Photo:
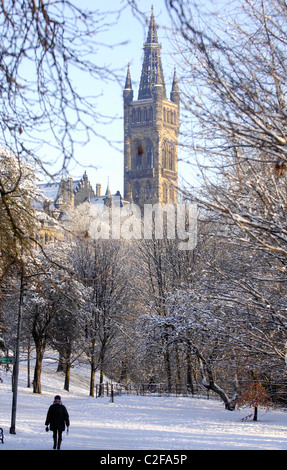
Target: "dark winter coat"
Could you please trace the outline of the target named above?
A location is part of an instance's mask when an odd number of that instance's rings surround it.
[[[61,403],[53,403],[49,408],[47,414],[45,425],[50,427],[51,432],[52,431],[57,430],[64,431],[65,429],[65,424],[67,427],[70,425],[69,416],[68,412],[65,406]]]

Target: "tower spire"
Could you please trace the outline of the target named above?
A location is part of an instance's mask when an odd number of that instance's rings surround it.
[[[173,84],[171,92],[171,99],[167,99],[161,59],[161,46],[158,41],[158,33],[152,7],[146,40],[144,44],[144,53],[139,90],[138,99],[131,99],[132,92],[129,68],[127,74],[124,95],[124,199],[128,201],[134,201],[144,213],[145,204],[162,204],[177,203],[178,169],[178,140],[180,121],[179,91],[176,71],[174,71]]]
[[[148,31],[146,43],[145,41],[144,46],[144,56],[142,69],[139,89],[138,98],[139,100],[143,99],[147,99],[152,97],[152,90],[154,85],[158,83],[162,84],[164,93],[162,94],[166,97],[165,85],[161,60],[161,45],[158,43],[157,28],[154,17],[153,8],[152,8]],[[160,75],[158,78],[158,74]]]

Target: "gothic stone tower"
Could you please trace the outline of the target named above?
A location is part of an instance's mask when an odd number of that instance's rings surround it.
[[[162,46],[158,43],[157,30],[152,10],[148,31],[147,40],[144,46],[144,56],[137,102],[133,100],[133,94],[130,71],[130,67],[128,66],[126,81],[123,93],[124,103],[124,199],[133,202],[141,207],[145,204],[156,204],[177,203],[178,162],[177,164],[180,100],[176,71],[174,75],[170,99],[167,99],[160,53]]]

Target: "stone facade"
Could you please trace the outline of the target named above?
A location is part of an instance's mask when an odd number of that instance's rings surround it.
[[[41,222],[41,227],[35,235],[37,241],[41,244],[45,244],[49,242],[55,242],[58,240],[62,240],[67,237],[67,233],[63,228],[65,224],[65,215],[84,202],[88,202],[102,206],[111,206],[113,197],[123,205],[122,197],[118,190],[113,196],[108,185],[105,194],[101,194],[101,184],[96,184],[96,193],[93,189],[85,171],[83,178],[74,181],[72,177],[64,178],[59,182],[40,184],[39,186],[43,194],[43,201],[35,203],[35,207],[39,212],[39,219]]]
[[[64,215],[66,213],[72,210],[81,204],[88,201],[94,204],[102,204],[109,205],[112,198],[116,197],[121,199],[121,195],[119,191],[113,196],[108,185],[105,194],[101,195],[101,184],[96,184],[96,190],[95,192],[89,180],[86,171],[82,178],[74,181],[72,177],[68,177],[67,179],[62,178],[61,182],[43,184],[39,186],[43,193],[44,199],[43,208],[45,212],[56,219],[61,219]]]
[[[57,219],[67,212],[72,210],[80,204],[86,201],[92,200],[96,195],[88,179],[86,172],[80,180],[74,181],[72,177],[68,177],[67,179],[62,178],[61,182],[49,183],[40,185],[40,189],[42,190],[45,197],[44,208],[45,212],[53,216]],[[97,189],[98,191],[98,184]]]
[[[144,45],[144,57],[137,101],[133,99],[133,92],[129,65],[123,94],[124,106],[124,199],[137,204],[141,207],[145,204],[177,203],[178,167],[178,138],[180,122],[180,99],[176,71],[174,73],[172,88],[169,99],[167,99],[160,53],[161,48],[157,36],[157,29],[152,11],[146,43]]]

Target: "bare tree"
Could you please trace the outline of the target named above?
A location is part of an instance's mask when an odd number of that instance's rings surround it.
[[[90,234],[92,224],[95,219],[95,215],[89,203],[84,203],[75,209],[74,213],[71,214],[69,227],[75,235],[73,249],[70,255],[75,274],[86,288],[87,294],[81,325],[84,339],[85,351],[91,367],[90,395],[94,397],[95,372],[99,370],[100,378],[100,394],[106,367],[112,360],[113,353],[111,350],[119,331],[123,324],[122,317],[127,296],[126,279],[123,267],[125,260],[125,252],[122,246],[121,240],[107,239],[95,239]]]
[[[55,247],[48,247],[49,257],[44,256],[41,252],[37,253],[38,263],[41,270],[35,271],[35,262],[31,263],[31,275],[27,277],[26,284],[26,301],[24,305],[24,313],[27,321],[31,329],[31,334],[34,342],[36,358],[34,371],[33,388],[33,393],[41,393],[41,380],[42,362],[47,346],[52,345],[59,351],[65,350],[70,352],[67,356],[67,364],[70,365],[71,360],[72,346],[75,339],[75,319],[82,303],[81,286],[78,281],[73,278],[71,271],[67,269],[68,259],[67,255],[68,250],[64,243],[61,245],[57,246],[57,255],[53,254]],[[65,388],[68,389],[70,368],[66,367],[66,373]],[[61,267],[53,259],[57,257],[60,261]],[[59,328],[56,335],[55,328]]]
[[[249,310],[247,296],[253,300],[257,316],[260,312],[269,326],[275,321],[282,334],[277,354],[283,359],[285,354],[284,336],[286,329],[286,317],[280,297],[285,288],[286,278],[285,274],[287,249],[286,216],[286,158],[287,154],[286,101],[286,21],[287,9],[285,3],[280,0],[227,2],[219,8],[211,3],[204,7],[181,0],[165,1],[174,21],[180,61],[182,68],[182,93],[186,115],[189,119],[189,129],[184,135],[190,154],[197,161],[203,184],[199,192],[187,190],[187,195],[220,217],[219,222],[229,228],[228,241],[247,250],[257,270],[249,269],[250,278],[240,279],[242,272],[218,267],[239,291],[244,292],[245,308]],[[265,331],[260,336],[263,345],[272,334]],[[243,261],[238,251],[236,259]],[[264,262],[268,269],[264,276]]]
[[[171,319],[175,306],[172,298],[178,289],[183,289],[189,284],[193,265],[194,252],[190,251],[182,251],[178,249],[178,241],[165,238],[161,239],[142,240],[135,244],[135,257],[133,269],[136,273],[132,277],[137,280],[132,287],[139,299],[138,326],[141,338],[139,352],[142,356],[141,361],[142,367],[147,369],[146,375],[148,380],[152,379],[162,380],[166,383],[168,391],[172,391],[175,382],[182,383],[179,372],[182,367],[177,359],[185,354],[180,347],[180,342],[176,341],[173,334],[173,327]],[[146,362],[145,366],[143,358]]]
[[[182,70],[181,87],[189,129],[183,132],[190,153],[199,164],[210,207],[224,215],[228,221],[236,225],[258,245],[286,257],[285,207],[286,197],[285,171],[287,142],[286,137],[286,60],[285,56],[287,7],[281,0],[226,2],[225,8],[213,6],[199,7],[183,0],[165,2],[173,17],[176,30]]]
[[[118,73],[104,63],[99,63],[96,56],[99,48],[115,46],[111,43],[104,45],[100,35],[116,23],[122,8],[120,4],[118,11],[110,12],[101,8],[93,11],[81,8],[80,2],[69,0],[44,1],[40,0],[23,0],[10,2],[3,0],[0,5],[0,37],[1,41],[0,74],[1,103],[0,108],[0,139],[3,145],[22,157],[32,156],[38,167],[50,175],[67,168],[69,162],[74,156],[74,143],[78,141],[87,142],[92,134],[99,135],[95,124],[107,120],[97,109],[97,99],[101,92],[97,91],[92,95],[81,85],[91,78],[95,81],[95,90],[99,89],[99,82],[118,79]],[[43,146],[42,157],[39,150]]]
[[[41,171],[50,176],[67,170],[68,164],[74,157],[74,142],[86,142],[94,135],[98,136],[97,124],[107,120],[97,109],[98,91],[91,96],[87,86],[81,86],[88,80],[94,80],[96,91],[102,82],[119,79],[119,74],[104,63],[99,63],[96,56],[100,48],[116,46],[111,43],[104,45],[101,39],[101,34],[107,31],[118,19],[122,9],[120,5],[117,11],[89,10],[80,7],[77,1],[63,0],[49,1],[35,0],[25,0],[9,2],[4,0],[0,4],[0,34],[1,42],[0,65],[0,141],[1,145],[0,168],[0,210],[1,218],[0,243],[0,280],[6,272],[9,266],[20,259],[19,252],[29,250],[39,244],[35,238],[35,229],[38,223],[33,204],[37,198],[36,175]]]
[[[33,256],[31,251],[38,243],[35,237],[35,229],[38,223],[33,204],[37,198],[35,175],[41,171],[50,176],[67,170],[70,161],[74,158],[74,142],[87,143],[92,135],[100,137],[97,124],[109,122],[111,118],[103,115],[97,110],[97,101],[100,94],[99,85],[106,81],[119,79],[119,73],[96,58],[99,48],[116,46],[111,43],[104,45],[101,37],[118,19],[122,9],[120,5],[117,11],[89,10],[82,8],[77,1],[63,0],[52,1],[32,0],[9,1],[3,0],[0,4],[0,34],[1,42],[0,65],[0,141],[1,145],[0,168],[0,211],[1,219],[0,242],[0,281],[6,274],[9,267],[24,259],[26,253]],[[95,84],[93,95],[88,90],[86,80],[93,80]]]

